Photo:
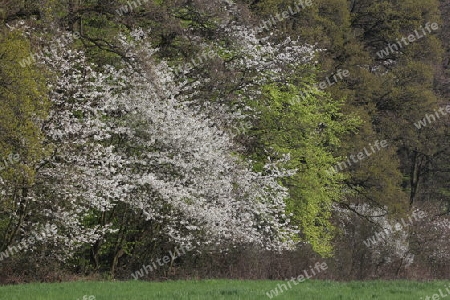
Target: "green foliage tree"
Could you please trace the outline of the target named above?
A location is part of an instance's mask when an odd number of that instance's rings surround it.
[[[300,226],[303,236],[303,240],[310,243],[315,251],[325,256],[332,254],[332,246],[331,242],[335,233],[330,221],[333,202],[338,202],[343,197],[342,180],[345,177],[343,173],[328,172],[341,158],[333,156],[333,151],[339,147],[345,134],[354,130],[359,123],[358,118],[353,116],[345,115],[341,112],[342,101],[335,101],[327,94],[316,89],[300,98],[301,92],[299,87],[292,84],[287,85],[271,84],[264,87],[263,98],[253,103],[256,110],[260,112],[261,116],[252,134],[256,142],[254,149],[255,159],[262,163],[268,154],[281,156],[289,154],[290,158],[286,166],[297,170],[296,175],[285,179],[282,183],[290,190],[289,210],[295,223]],[[313,78],[308,79],[304,78],[306,82],[313,82]]]
[[[3,191],[0,196],[1,200],[0,213],[0,232],[3,242],[0,249],[6,248],[16,236],[18,230],[23,223],[25,217],[28,213],[28,196],[33,185],[36,170],[44,157],[47,153],[40,127],[49,107],[49,103],[47,98],[44,73],[35,68],[24,68],[19,65],[19,61],[29,56],[31,52],[29,42],[18,32],[9,32],[0,38],[0,108],[2,115],[0,122],[0,158],[5,161],[9,155],[16,155],[17,159],[14,163],[10,162],[0,172],[2,179],[1,187]]]

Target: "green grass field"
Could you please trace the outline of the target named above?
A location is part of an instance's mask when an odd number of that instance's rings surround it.
[[[270,299],[265,293],[275,288],[280,283],[287,283],[280,281],[249,281],[227,280],[207,280],[205,281],[171,281],[159,283],[138,281],[118,282],[76,282],[49,284],[32,284],[4,286],[0,287],[0,299],[49,300],[80,300],[84,299],[107,300],[136,300],[161,299],[174,300],[178,299],[207,300],[232,299]],[[325,281],[307,281],[297,285],[271,299],[311,300],[342,299],[348,300],[353,299],[357,300],[366,299],[395,299],[402,300],[419,299],[438,294],[440,288],[444,293],[450,282],[438,281],[423,283],[408,281],[377,281],[340,283]]]

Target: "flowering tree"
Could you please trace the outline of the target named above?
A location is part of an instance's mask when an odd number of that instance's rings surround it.
[[[119,217],[133,212],[139,221],[159,229],[151,240],[163,238],[179,245],[203,246],[216,244],[220,247],[238,243],[249,243],[270,249],[292,248],[296,231],[289,226],[289,219],[285,214],[286,189],[278,184],[277,179],[293,172],[281,169],[274,163],[267,164],[264,172],[253,172],[250,164],[234,154],[235,146],[230,136],[196,105],[195,99],[182,98],[165,62],[147,61],[155,51],[143,44],[139,47],[130,42],[127,56],[132,64],[120,70],[109,66],[102,68],[88,63],[82,52],[63,48],[56,49],[42,62],[58,75],[54,82],[49,83],[53,107],[44,128],[48,140],[54,147],[54,153],[39,170],[36,188],[36,221],[51,220],[59,225],[58,254],[61,259],[69,257],[79,248],[91,244],[94,263],[98,265],[98,257],[108,244],[108,237],[119,233],[122,242],[115,244],[115,255],[124,247],[129,236]],[[128,42],[122,39],[125,46]]]

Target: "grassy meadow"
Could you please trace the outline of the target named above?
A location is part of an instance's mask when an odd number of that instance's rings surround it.
[[[120,282],[74,282],[43,284],[43,283],[4,286],[0,287],[0,299],[14,300],[18,299],[31,300],[109,300],[146,300],[150,299],[173,300],[206,300],[237,299],[241,300],[270,299],[266,293],[287,281],[250,281],[228,280],[205,280],[203,281],[177,281],[155,282],[134,281]],[[342,283],[326,281],[306,281],[295,286],[291,284],[292,288],[279,294],[271,299],[296,299],[316,300],[341,299],[350,300],[375,299],[402,300],[419,299],[438,294],[440,288],[444,292],[450,282],[439,281],[427,282],[399,281],[375,281]]]

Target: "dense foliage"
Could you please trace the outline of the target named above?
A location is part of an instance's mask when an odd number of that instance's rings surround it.
[[[199,265],[206,266],[209,259],[219,262],[224,256],[238,259],[250,253],[287,255],[332,257],[336,276],[363,278],[387,270],[396,277],[412,265],[405,261],[416,255],[417,269],[450,265],[446,230],[450,214],[448,96],[450,49],[448,38],[450,2],[446,0],[407,1],[377,0],[314,0],[311,5],[298,5],[286,0],[244,1],[197,0],[143,1],[63,0],[16,1],[0,0],[0,229],[0,256],[4,269],[15,273],[20,265],[38,266],[37,259],[44,257],[54,269],[82,273],[97,272],[124,277],[142,265],[177,247],[195,247],[194,253],[170,261],[170,267]],[[419,210],[427,215],[369,248],[363,241],[401,219],[411,218]],[[38,231],[47,231],[46,238],[28,245],[25,251],[13,255],[11,248]],[[386,141],[387,147],[377,147],[379,141]]]

